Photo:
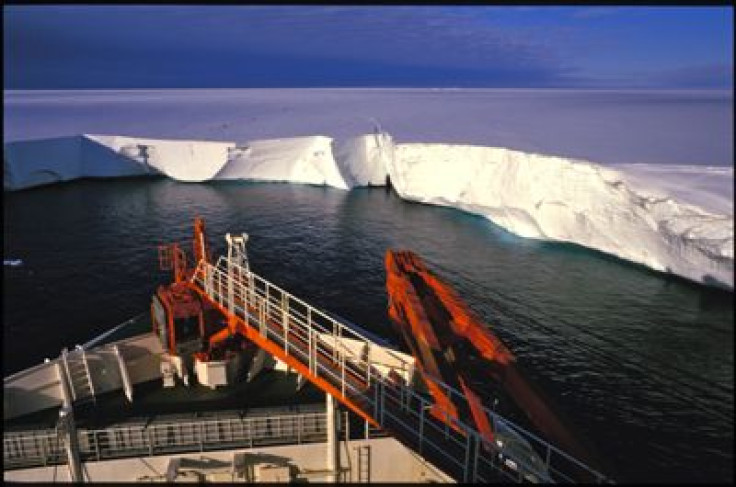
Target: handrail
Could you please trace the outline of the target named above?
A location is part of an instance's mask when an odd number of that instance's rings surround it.
[[[198,263],[190,281],[192,285],[224,310],[236,316],[287,355],[297,355],[314,379],[327,379],[339,392],[336,397],[343,400],[360,400],[363,412],[383,427],[388,419],[413,437],[421,454],[423,445],[433,448],[437,454],[461,467],[463,480],[477,480],[482,478],[478,471],[479,462],[484,462],[507,476],[509,469],[518,473],[518,481],[524,478],[547,481],[557,479],[568,481],[574,478],[552,462],[559,458],[571,463],[592,480],[599,482],[608,481],[605,476],[542,439],[492,411],[484,409],[500,439],[518,447],[515,451],[501,441],[491,444],[474,428],[437,407],[431,399],[379,372],[369,353],[366,358],[346,347],[341,338],[351,338],[362,342],[368,349],[379,346],[365,336],[258,275],[221,256],[215,265],[202,261]],[[451,440],[465,457],[462,464],[448,451],[428,438],[429,434],[442,434],[445,440]],[[435,377],[424,376],[443,390],[459,405],[467,402],[464,395]],[[393,358],[403,371],[411,370],[414,365],[401,356],[383,348],[384,352]],[[425,411],[434,409],[446,417],[452,427],[440,426]],[[498,457],[500,466],[484,459],[483,449],[493,458]],[[385,406],[387,398],[399,407],[401,414]],[[543,462],[529,442],[533,442],[545,457]],[[409,424],[416,419],[418,425]]]
[[[134,423],[98,429],[77,429],[80,456],[86,461],[91,461],[143,455],[156,455],[175,452],[209,451],[226,448],[236,448],[282,444],[297,444],[327,441],[327,424],[326,411],[309,411],[283,414],[267,414],[250,417],[206,418],[187,420],[171,420],[149,424]],[[13,432],[3,432],[3,463],[5,469],[26,468],[51,464],[64,464],[67,460],[63,441],[53,429]]]

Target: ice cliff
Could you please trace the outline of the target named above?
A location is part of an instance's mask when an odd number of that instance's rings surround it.
[[[219,142],[151,139],[117,136],[90,135],[8,143],[4,148],[4,189],[14,190],[83,177],[162,175],[181,181],[238,180],[293,182],[329,186],[340,189],[385,184],[388,176],[398,195],[406,200],[452,207],[482,215],[510,232],[523,237],[578,244],[640,264],[699,282],[733,289],[733,192],[732,187],[733,167],[714,168],[653,165],[604,166],[585,161],[522,152],[502,148],[444,144],[394,143],[387,134],[377,133],[337,141],[323,135],[239,142]]]
[[[332,139],[324,136],[310,136],[256,141],[232,147],[229,157],[212,179],[221,180],[232,179],[262,181],[277,181],[330,186],[342,189],[350,189],[342,175],[333,156],[331,148]]]
[[[398,144],[394,161],[389,164],[388,173],[397,192],[404,199],[426,203],[454,207],[485,216],[496,224],[519,236],[554,241],[575,243],[662,271],[678,275],[699,282],[733,288],[733,197],[729,209],[725,206],[697,205],[677,198],[675,191],[631,173],[625,168],[606,167],[588,162],[527,153],[500,148],[434,144]],[[733,177],[733,168],[723,168],[729,180]]]
[[[118,177],[162,174],[177,180],[197,182],[210,180],[227,160],[228,150],[236,144],[220,142],[181,140],[168,140],[98,135],[82,135],[48,139],[12,142],[4,146],[4,189],[9,190],[23,189],[53,183],[88,177]]]

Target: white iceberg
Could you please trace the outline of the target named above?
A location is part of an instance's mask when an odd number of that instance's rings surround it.
[[[675,192],[655,185],[652,181],[626,172],[584,161],[521,152],[501,148],[435,144],[400,144],[395,147],[396,155],[387,168],[392,184],[402,198],[423,203],[451,206],[485,216],[498,225],[519,236],[554,241],[575,243],[662,271],[678,275],[699,282],[733,288],[733,206],[713,205],[709,209],[677,198]]]
[[[409,143],[394,144],[388,134],[378,133],[337,141],[322,135],[250,141],[246,143],[151,139],[119,136],[86,135],[5,144],[5,189],[20,189],[82,177],[109,177],[143,175],[164,175],[180,181],[238,180],[287,182],[320,185],[347,190],[356,186],[384,185],[388,177],[400,197],[412,201],[453,207],[485,216],[498,225],[519,236],[581,245],[665,272],[674,274],[699,282],[733,289],[733,167],[670,166],[637,164],[605,166],[585,161],[523,152],[503,148],[462,145]]]

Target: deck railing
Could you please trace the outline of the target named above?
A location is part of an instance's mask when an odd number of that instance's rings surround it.
[[[76,429],[81,461],[99,461],[119,458],[240,448],[249,448],[275,445],[325,442],[327,435],[326,412],[301,412],[286,414],[275,414],[245,417],[158,421],[154,423],[125,424],[101,429]],[[3,433],[3,460],[5,470],[63,464],[67,461],[63,440],[54,429]]]
[[[336,398],[348,404],[357,405],[362,412],[423,456],[436,461],[436,465],[458,480],[480,482],[502,479],[518,481],[608,482],[605,476],[540,438],[490,410],[484,409],[496,435],[493,443],[486,441],[476,429],[444,412],[447,422],[440,421],[430,413],[434,405],[432,398],[415,390],[395,375],[380,372],[379,364],[373,360],[370,351],[380,347],[360,333],[231,260],[221,256],[216,265],[200,261],[191,280],[209,299],[256,331],[267,343],[275,344],[283,357],[293,356],[308,370],[307,378],[318,383],[327,382],[337,390]],[[467,404],[463,394],[437,379],[427,378],[444,391],[454,404]],[[398,373],[413,370],[413,364],[400,355],[389,352]],[[348,348],[341,338],[348,338],[364,343],[361,352]]]

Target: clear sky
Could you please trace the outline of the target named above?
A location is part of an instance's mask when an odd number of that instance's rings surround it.
[[[9,6],[3,7],[4,89],[152,88],[373,86],[382,87],[475,87],[733,89],[733,7],[480,6]]]

